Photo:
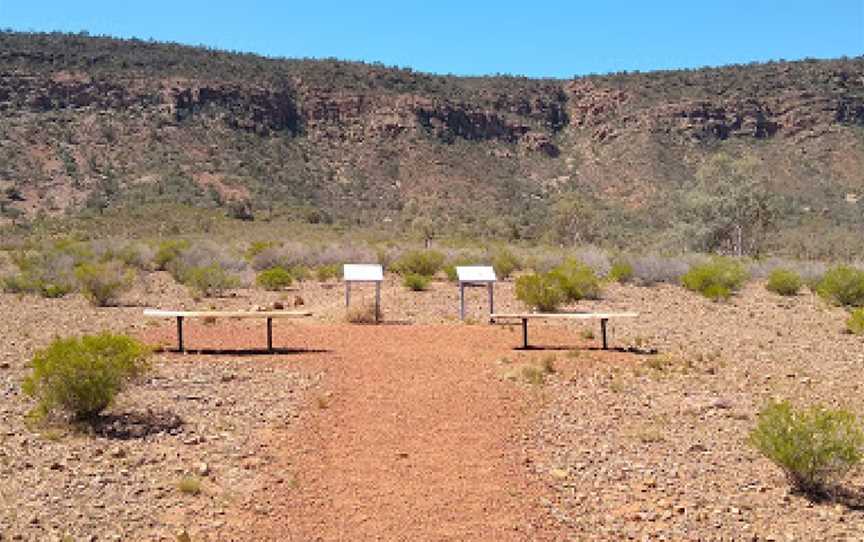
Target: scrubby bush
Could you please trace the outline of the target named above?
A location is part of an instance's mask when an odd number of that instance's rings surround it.
[[[864,271],[848,266],[837,266],[826,273],[818,285],[816,290],[819,295],[829,302],[837,305],[850,306],[864,306]]]
[[[607,276],[608,279],[614,282],[625,283],[629,282],[633,279],[634,273],[633,267],[628,261],[619,260],[613,263]]]
[[[437,251],[431,250],[418,250],[405,253],[397,260],[393,266],[393,270],[398,273],[404,275],[416,274],[428,277],[432,277],[442,268],[445,258],[443,254]]]
[[[516,271],[521,269],[522,265],[518,257],[505,248],[496,251],[492,257],[492,265],[495,271],[497,278],[502,280],[508,278]]]
[[[548,273],[540,274],[524,275],[518,278],[515,283],[516,297],[521,301],[531,308],[544,312],[554,312],[565,299],[565,294],[561,289],[559,280]]]
[[[351,323],[360,324],[371,324],[377,322],[375,305],[370,303],[366,303],[358,306],[352,307],[347,311],[346,320]]]
[[[780,268],[776,268],[770,272],[766,286],[768,290],[783,296],[792,296],[797,295],[802,285],[802,279],[797,273],[791,270]]]
[[[74,290],[74,273],[75,259],[68,254],[51,250],[45,252],[23,253],[16,254],[12,259],[20,271],[3,278],[3,290],[12,293],[33,293],[50,298],[56,298],[61,297]]]
[[[316,268],[315,273],[317,280],[323,282],[333,279],[340,278],[342,270],[340,265],[336,264],[327,264],[325,265],[321,265]]]
[[[424,291],[428,288],[430,280],[428,276],[416,273],[409,273],[403,277],[403,285],[413,291]]]
[[[747,273],[741,263],[731,258],[716,257],[705,263],[695,265],[681,277],[682,283],[686,288],[699,293],[708,298],[716,301],[727,299],[744,284],[747,278]]]
[[[293,277],[289,271],[281,267],[275,267],[259,272],[256,278],[256,283],[263,288],[267,290],[274,291],[280,290],[289,286],[293,283]]]
[[[846,323],[848,332],[857,335],[864,335],[864,308],[859,308],[853,311],[852,311]]]
[[[159,243],[153,260],[155,265],[158,270],[168,270],[171,265],[179,256],[183,251],[189,248],[189,242],[185,240],[167,240]]]
[[[223,294],[227,290],[239,286],[239,280],[230,274],[218,264],[211,265],[198,267],[185,267],[180,274],[180,282],[188,286],[192,291],[194,296],[209,297],[217,297]]]
[[[75,270],[75,275],[81,292],[96,306],[106,306],[116,303],[119,297],[131,287],[135,278],[135,272],[125,267],[122,262],[114,261],[81,264]]]
[[[99,335],[57,339],[45,349],[37,352],[32,361],[32,372],[22,382],[22,391],[38,402],[32,413],[39,419],[61,409],[78,419],[92,418],[107,408],[130,381],[147,370],[149,350],[145,345],[127,336],[104,333]]]
[[[264,241],[252,241],[245,252],[245,258],[249,261],[251,261],[257,256],[266,250],[274,246],[274,242]]]
[[[631,260],[631,264],[633,268],[633,274],[636,280],[642,285],[649,286],[659,283],[668,283],[675,284],[679,283],[681,278],[689,269],[689,265],[683,258],[664,257],[656,255],[649,255]]]
[[[552,270],[549,274],[552,278],[558,282],[559,286],[567,301],[577,301],[583,299],[598,299],[601,294],[600,282],[592,268],[576,259],[570,258],[560,265]]]
[[[769,403],[759,414],[757,425],[748,438],[752,445],[783,470],[793,487],[799,490],[812,493],[821,491],[828,482],[842,475],[860,462],[864,437],[855,415],[847,410],[825,408],[819,405],[797,411],[788,401]]]
[[[593,271],[597,277],[603,277],[607,276],[611,268],[611,263],[606,251],[594,246],[586,246],[578,249],[575,254],[575,259],[585,265]]]

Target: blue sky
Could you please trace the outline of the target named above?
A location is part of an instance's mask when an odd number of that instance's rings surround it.
[[[431,0],[316,2],[275,1],[121,0],[0,0],[0,27],[21,30],[78,32],[169,41],[287,57],[324,57],[381,62],[430,72],[468,75],[502,73],[535,76],[568,77],[578,74],[690,67],[779,59],[822,58],[864,55],[864,0],[749,0],[629,1],[604,2],[556,1],[511,2]]]

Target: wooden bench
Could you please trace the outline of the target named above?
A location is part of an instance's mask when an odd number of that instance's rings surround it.
[[[267,324],[267,352],[273,352],[272,327],[272,319],[277,318],[298,318],[311,316],[312,312],[300,311],[180,311],[149,309],[144,309],[144,316],[154,318],[175,318],[177,323],[178,351],[184,352],[183,331],[183,323],[185,318],[266,318]]]
[[[500,319],[520,319],[522,323],[523,335],[523,348],[529,348],[528,341],[528,319],[553,319],[586,320],[599,319],[601,323],[602,347],[604,350],[608,350],[607,335],[607,323],[609,319],[616,318],[630,318],[639,316],[639,314],[634,312],[622,312],[618,313],[525,313],[503,314],[492,314],[491,317],[494,322]]]

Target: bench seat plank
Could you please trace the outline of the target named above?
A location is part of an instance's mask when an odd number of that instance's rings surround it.
[[[188,318],[201,318],[212,317],[235,318],[292,318],[312,316],[312,313],[307,311],[200,311],[180,311],[149,309],[144,309],[144,317],[171,318],[181,317]]]
[[[531,319],[557,319],[584,320],[599,319],[601,324],[602,349],[608,349],[607,334],[607,323],[609,319],[616,318],[627,318],[638,317],[640,313],[632,312],[571,312],[569,313],[498,313],[490,315],[493,321],[501,319],[517,319],[521,320],[523,333],[523,348],[528,349],[528,321]]]

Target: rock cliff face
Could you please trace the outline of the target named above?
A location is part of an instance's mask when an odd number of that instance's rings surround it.
[[[685,182],[713,152],[756,155],[784,186],[804,187],[815,174],[842,193],[857,192],[864,164],[864,58],[741,66],[690,71],[594,76],[565,81],[499,77],[461,79],[336,61],[279,61],[166,45],[69,36],[0,34],[0,188],[24,195],[24,200],[0,202],[30,215],[84,207],[93,193],[102,190],[101,200],[118,200],[128,188],[146,202],[150,185],[159,197],[181,190],[185,202],[203,201],[201,193],[218,192],[210,200],[219,202],[238,193],[267,203],[282,201],[371,220],[387,218],[416,202],[441,201],[440,206],[472,205],[497,215],[552,200],[560,190],[593,191],[635,207],[664,199],[667,184]],[[788,158],[806,154],[807,161]]]

